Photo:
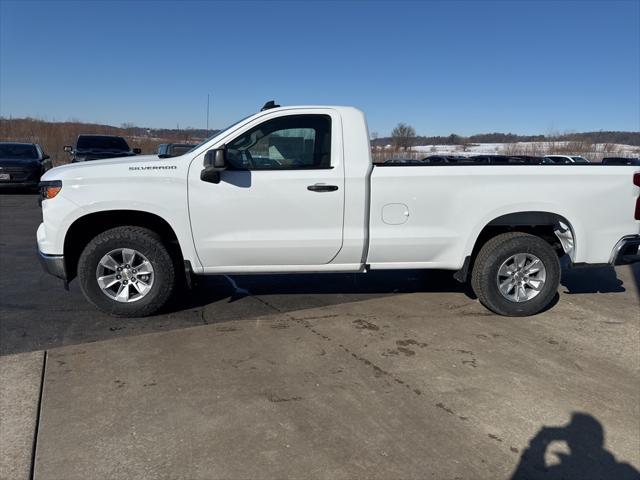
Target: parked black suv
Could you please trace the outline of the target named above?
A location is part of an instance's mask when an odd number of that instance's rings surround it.
[[[52,166],[49,155],[46,155],[38,144],[29,143],[7,142],[0,142],[0,188],[8,187],[17,188],[26,188],[37,190],[41,175]]]
[[[131,149],[124,138],[118,136],[102,135],[83,135],[78,135],[75,148],[65,145],[64,150],[70,154],[72,163],[92,160],[132,156],[139,154],[142,152],[139,148]]]

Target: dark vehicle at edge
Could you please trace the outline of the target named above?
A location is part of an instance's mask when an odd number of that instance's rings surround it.
[[[521,155],[478,155],[470,157],[473,162],[480,164],[503,165],[536,165],[543,164],[543,158],[541,157]]]
[[[157,150],[157,154],[159,158],[169,158],[179,156],[185,154],[197,145],[195,144],[167,143],[169,144],[160,144]]]
[[[640,158],[613,157],[606,157],[602,159],[602,164],[609,165],[640,165]]]
[[[71,154],[71,163],[93,160],[134,156],[142,152],[139,148],[131,149],[123,137],[118,136],[106,135],[89,135],[83,134],[78,136],[75,148],[65,145],[64,150]]]
[[[518,155],[513,156],[501,155],[475,155],[471,156],[433,155],[422,159],[423,164],[436,165],[456,164],[461,165],[525,165],[540,164],[544,163],[542,157]]]
[[[388,159],[384,161],[385,166],[386,165],[424,165],[424,162],[422,160],[403,158],[391,158],[393,159]]]
[[[41,175],[47,170],[51,168],[51,163],[49,155],[46,155],[38,144],[31,143],[11,142],[0,142],[0,188],[24,188],[37,190]]]

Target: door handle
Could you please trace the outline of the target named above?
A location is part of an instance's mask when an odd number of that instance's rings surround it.
[[[308,191],[321,192],[329,192],[338,190],[339,187],[335,185],[318,184],[314,184],[307,187]]]

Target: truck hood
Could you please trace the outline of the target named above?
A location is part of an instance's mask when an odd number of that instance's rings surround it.
[[[91,176],[103,173],[110,167],[125,165],[158,164],[160,158],[156,155],[138,155],[128,157],[104,159],[67,164],[53,168],[47,171],[41,180],[52,180],[73,177],[84,177]],[[163,159],[163,165],[168,159]]]

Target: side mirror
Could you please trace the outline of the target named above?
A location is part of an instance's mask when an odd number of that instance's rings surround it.
[[[64,151],[68,153],[71,153],[72,151],[72,147],[70,146],[64,146]]]
[[[205,155],[203,164],[204,168],[201,172],[200,177],[202,181],[219,184],[220,180],[220,172],[226,169],[226,153],[224,149],[208,150]]]
[[[133,148],[133,153],[137,155],[141,154],[141,149],[139,148]]]
[[[46,160],[50,159],[50,156],[46,154],[44,154],[42,158],[43,161]]]
[[[224,149],[216,149],[207,151],[204,158],[204,164],[205,168],[214,168],[220,171],[226,169],[226,153]]]

